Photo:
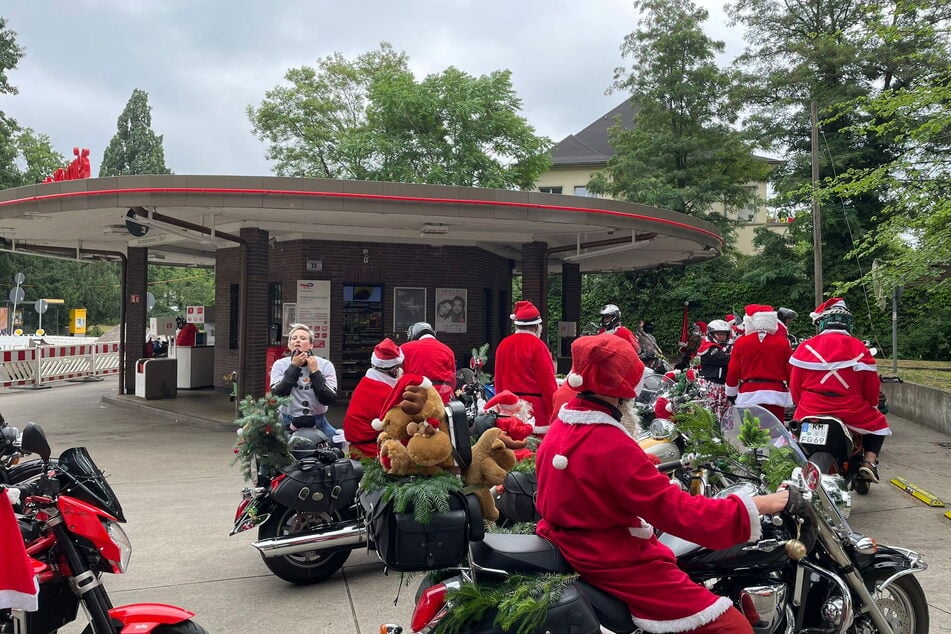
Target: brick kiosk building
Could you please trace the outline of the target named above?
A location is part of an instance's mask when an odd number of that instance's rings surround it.
[[[329,286],[326,354],[345,377],[343,388],[367,366],[369,340],[386,335],[401,341],[406,335],[394,317],[395,288],[409,291],[415,314],[436,319],[436,289],[465,291],[465,326],[439,335],[464,363],[471,349],[486,342],[494,347],[509,331],[513,299],[530,299],[546,316],[547,275],[562,274],[564,320],[577,329],[581,303],[581,275],[586,272],[627,271],[704,261],[719,255],[723,239],[710,223],[662,209],[603,199],[517,191],[380,182],[274,177],[146,175],[60,181],[0,191],[0,251],[122,262],[121,393],[133,393],[136,360],[145,355],[147,264],[215,267],[217,295],[206,302],[216,307],[215,388],[231,391],[222,376],[238,369],[239,393],[259,395],[266,389],[265,364],[268,346],[281,343],[284,304],[297,303],[298,284]],[[511,298],[512,275],[522,276],[522,297]]]

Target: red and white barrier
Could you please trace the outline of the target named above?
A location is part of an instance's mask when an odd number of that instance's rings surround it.
[[[16,387],[29,386],[35,388],[48,387],[51,382],[87,378],[92,379],[106,375],[118,374],[119,368],[119,342],[104,342],[69,345],[39,346],[34,348],[0,351],[0,387]]]

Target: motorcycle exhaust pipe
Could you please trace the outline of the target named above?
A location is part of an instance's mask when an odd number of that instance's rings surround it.
[[[250,544],[255,548],[266,558],[285,556],[306,552],[331,550],[343,547],[353,547],[362,546],[367,543],[367,532],[365,526],[361,523],[326,532],[292,535],[270,538],[257,541]]]

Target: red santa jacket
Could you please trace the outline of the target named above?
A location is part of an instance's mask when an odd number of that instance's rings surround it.
[[[799,418],[815,415],[830,415],[838,417],[849,427],[859,433],[886,435],[891,433],[885,417],[877,408],[879,397],[880,383],[875,360],[862,342],[845,331],[837,330],[826,330],[802,343],[790,359],[791,371],[789,387],[797,406],[795,417]]]
[[[531,332],[517,331],[501,341],[496,351],[494,367],[494,385],[497,394],[507,389],[531,404],[536,433],[545,433],[552,416],[552,397],[557,387],[551,354],[545,343]]]
[[[754,405],[772,405],[782,407],[790,406],[793,402],[788,390],[789,366],[788,362],[792,352],[787,338],[780,333],[752,332],[738,338],[733,346],[726,376],[726,396],[736,396],[736,406],[743,407]]]
[[[351,450],[356,458],[376,457],[378,453],[377,438],[380,433],[372,428],[372,421],[379,417],[381,409],[398,379],[370,367],[358,383],[352,395],[343,420],[343,429],[346,440],[351,444]]]
[[[598,332],[598,334],[609,332],[629,342],[633,346],[635,353],[640,354],[640,343],[634,333],[624,326],[619,326],[611,331],[607,331],[602,327]]]
[[[420,339],[406,342],[400,346],[404,359],[403,369],[405,373],[422,375],[430,379],[442,398],[443,402],[447,404],[452,398],[455,392],[455,380],[456,365],[453,351],[445,344],[439,341],[431,335],[424,335]]]
[[[674,486],[656,468],[629,433],[600,405],[578,398],[564,406],[537,451],[536,460],[538,483],[537,508],[542,517],[536,529],[537,534],[553,542],[585,581],[627,602],[637,625],[647,632],[688,631],[715,619],[730,608],[731,602],[694,583],[677,565],[672,551],[656,539],[652,526],[707,547],[717,549],[759,539],[761,529],[754,503],[749,497],[730,496],[722,500],[693,496]]]

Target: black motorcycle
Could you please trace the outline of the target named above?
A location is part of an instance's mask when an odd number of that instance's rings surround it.
[[[770,433],[773,446],[791,447],[799,463],[788,484],[801,492],[802,503],[783,513],[762,518],[762,537],[756,542],[714,551],[666,534],[659,538],[675,552],[679,566],[694,580],[731,599],[749,619],[756,634],[876,632],[894,634],[927,634],[930,623],[925,594],[913,574],[927,568],[920,555],[904,548],[886,546],[853,531],[826,489],[826,481],[815,465],[806,461],[794,440],[773,415],[761,408],[748,409]],[[432,632],[466,594],[458,591],[468,584],[500,584],[515,574],[572,573],[553,544],[533,535],[487,534],[470,544],[470,556],[463,566],[440,573],[441,579],[426,578],[420,586],[411,623],[412,632]],[[638,632],[625,603],[579,580],[569,584],[549,609],[540,630],[553,633],[594,634],[607,630],[618,633]],[[496,622],[498,608],[486,608],[461,631],[485,634],[504,631]],[[735,484],[753,494],[764,492],[757,483]],[[380,631],[395,634],[404,631],[401,625],[385,624]],[[729,487],[717,495],[726,496],[737,491]]]

